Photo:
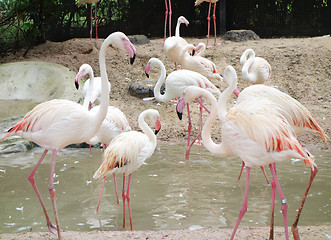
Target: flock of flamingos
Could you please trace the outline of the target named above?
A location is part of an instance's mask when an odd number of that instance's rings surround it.
[[[245,168],[246,174],[244,198],[240,213],[230,239],[233,239],[241,220],[247,209],[250,169],[254,166],[259,166],[265,174],[263,166],[268,165],[272,174],[272,195],[270,235],[273,240],[274,206],[276,188],[280,196],[286,237],[288,240],[287,209],[287,202],[277,178],[276,163],[294,158],[303,160],[311,169],[311,175],[292,227],[294,239],[299,239],[297,225],[307,195],[318,169],[313,157],[296,139],[296,135],[300,130],[316,132],[327,143],[327,136],[305,107],[287,94],[263,84],[271,76],[271,67],[265,59],[257,57],[252,49],[246,49],[239,62],[243,64],[242,73],[243,79],[251,81],[252,85],[239,92],[237,85],[237,74],[232,66],[227,66],[222,77],[217,71],[216,67],[211,61],[201,56],[205,48],[205,44],[192,45],[179,36],[179,27],[181,23],[189,24],[185,17],[179,17],[175,36],[166,38],[164,42],[164,50],[177,69],[177,63],[182,68],[172,72],[166,78],[166,71],[162,62],[156,58],[151,58],[144,69],[148,77],[151,68],[158,67],[162,70],[154,89],[155,100],[162,102],[176,100],[178,116],[181,120],[184,107],[186,106],[189,120],[186,157],[189,157],[190,148],[194,141],[201,138],[203,146],[213,154],[239,156],[243,162],[241,171]],[[124,33],[114,32],[106,38],[100,48],[99,59],[101,78],[95,78],[91,67],[87,63],[81,66],[75,80],[77,90],[81,80],[86,74],[91,78],[85,83],[84,90],[85,99],[83,105],[64,99],[56,99],[41,103],[35,107],[5,133],[2,139],[15,135],[34,142],[46,150],[45,151],[28,177],[35,191],[43,209],[49,231],[61,237],[53,180],[57,151],[71,144],[85,142],[92,144],[100,142],[104,145],[103,161],[100,167],[94,174],[93,178],[104,178],[97,207],[98,211],[103,188],[107,175],[113,174],[118,203],[116,174],[123,174],[123,228],[125,228],[125,203],[127,201],[130,221],[130,227],[132,231],[132,222],[129,191],[132,172],[136,170],[152,155],[157,144],[156,134],[161,128],[160,115],[157,110],[147,109],[139,115],[138,122],[142,132],[132,131],[124,113],[119,109],[109,105],[110,84],[107,76],[105,59],[106,50],[109,45],[119,50],[125,50],[130,57],[130,63],[133,64],[136,54],[136,49]],[[35,173],[49,150],[52,154],[49,188],[56,224],[52,224],[34,180]],[[200,103],[200,133],[191,143],[190,138],[191,123],[189,105],[194,99]],[[222,143],[214,143],[211,137],[211,128],[218,118],[222,125],[221,131]],[[224,80],[228,86],[222,93],[211,81]],[[226,103],[232,92],[237,96],[237,103],[228,109]],[[202,112],[203,108],[210,114],[202,127]],[[150,118],[155,124],[155,131],[145,122],[145,118]],[[211,106],[208,110],[204,105],[202,99],[207,99]],[[165,82],[165,93],[161,96],[160,87]],[[128,175],[128,184],[125,190],[125,179]],[[99,101],[99,105],[92,107],[92,105]]]

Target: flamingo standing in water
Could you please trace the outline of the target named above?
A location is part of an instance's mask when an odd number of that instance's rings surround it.
[[[93,13],[92,15],[92,5],[94,2],[95,6],[95,13],[94,17],[95,21],[96,37],[97,41],[99,38],[98,39],[97,26],[97,18],[96,14],[97,8],[97,4],[98,0],[78,0],[77,7],[81,6],[81,4],[85,3],[89,3],[91,5],[90,10],[90,18],[91,22],[90,33],[90,40],[92,40],[92,22],[93,22],[92,17]]]
[[[107,146],[113,138],[122,132],[129,131],[131,130],[131,128],[124,113],[119,109],[112,106],[108,106],[107,114],[98,131],[95,136],[90,139],[86,142],[91,145],[97,144],[99,142],[103,143],[102,144],[104,150]],[[85,96],[83,105],[86,109],[89,107],[89,103],[93,103],[100,96],[101,86],[101,78],[94,78],[92,67],[88,64],[83,64],[80,68],[76,76],[75,81],[76,86],[78,87],[81,79],[87,74],[91,77],[84,83],[84,94]],[[117,202],[119,205],[119,201],[117,187],[116,176],[114,173],[114,182]],[[99,201],[100,201],[106,179],[106,176],[101,188]],[[89,111],[96,112],[99,110],[99,106],[95,106]],[[108,86],[110,92],[110,84],[108,81],[109,85]],[[98,212],[99,203],[96,209]]]
[[[165,0],[165,9],[166,7],[165,15],[165,19],[164,34],[164,42],[166,39],[166,29],[168,17],[169,14],[169,37],[171,37],[171,21],[172,11],[171,4],[171,0]],[[168,10],[168,5],[167,1],[169,1],[169,8]]]
[[[270,79],[271,75],[271,67],[269,63],[263,58],[255,56],[255,52],[251,49],[246,49],[242,55],[240,59],[240,63],[243,65],[242,70],[243,79],[248,81],[252,84],[264,84],[265,82],[266,81]]]
[[[200,96],[206,97],[211,103],[210,115],[206,121],[202,131],[202,135],[203,145],[212,153],[222,155],[236,154],[246,163],[246,176],[244,197],[244,201],[237,221],[231,236],[233,240],[237,229],[244,214],[247,210],[248,188],[249,184],[250,168],[253,166],[269,165],[273,177],[272,184],[272,214],[274,205],[275,189],[277,188],[281,199],[285,230],[286,239],[288,239],[287,216],[287,203],[277,178],[275,163],[293,158],[304,160],[305,163],[311,167],[311,177],[307,186],[294,223],[292,227],[292,231],[295,239],[299,239],[297,228],[297,224],[307,195],[313,180],[318,170],[312,156],[297,140],[291,125],[284,116],[287,113],[276,103],[266,98],[254,98],[239,102],[227,112],[226,103],[231,93],[237,86],[237,78],[235,70],[230,65],[225,69],[224,76],[226,80],[229,74],[231,81],[229,86],[220,96],[218,103],[213,95],[202,89],[194,87],[189,87],[185,89],[183,95],[178,102],[177,109],[180,117],[184,105],[192,101],[196,98]],[[211,138],[211,128],[218,115],[222,122],[222,142],[219,144],[214,143]],[[273,213],[270,220],[273,224]],[[271,229],[269,233],[274,233]]]
[[[212,46],[208,45],[210,29],[210,18],[211,4],[214,3],[213,13],[214,31],[215,39],[214,44],[215,46],[219,46],[221,44],[216,42],[216,17],[215,13],[216,9],[216,3],[219,1],[217,0],[196,0],[194,6],[198,6],[199,5],[203,2],[209,2],[209,7],[207,21],[208,19],[208,25],[207,42],[207,48],[211,47]]]
[[[199,87],[204,88],[213,93],[219,95],[221,93],[217,87],[213,84],[205,77],[199,73],[188,70],[180,70],[174,71],[168,75],[166,79],[166,70],[164,65],[159,59],[155,58],[151,58],[147,64],[145,70],[146,75],[149,77],[150,68],[158,66],[161,70],[161,74],[154,88],[154,95],[157,101],[164,102],[179,98],[182,94],[185,88],[189,86],[195,86]],[[187,105],[188,119],[189,124],[188,127],[188,143],[186,153],[186,160],[189,156],[190,149],[195,140],[190,145],[190,138],[192,125],[190,116],[189,105]],[[165,87],[166,91],[163,95],[160,94],[160,90],[163,83],[165,83]],[[200,126],[202,126],[202,111],[203,103],[200,107]]]
[[[124,132],[116,136],[111,142],[105,151],[103,162],[99,168],[95,173],[93,177],[96,179],[106,176],[113,173],[118,174],[123,174],[123,188],[122,192],[123,204],[123,228],[125,228],[125,201],[127,199],[130,222],[130,228],[132,232],[132,220],[130,202],[130,195],[129,193],[132,173],[140,167],[153,153],[157,144],[157,140],[156,135],[161,128],[161,124],[158,111],[153,109],[149,109],[142,112],[139,116],[138,120],[139,126],[143,132],[132,131]],[[155,124],[155,134],[145,121],[145,117],[149,117]],[[129,175],[128,181],[127,190],[125,194],[125,175]]]
[[[109,103],[108,78],[106,70],[105,57],[107,47],[111,45],[115,48],[128,51],[130,59],[134,59],[135,53],[135,48],[129,40],[126,35],[120,32],[116,32],[111,34],[106,38],[101,46],[99,54],[99,59],[102,84],[102,90],[100,107],[97,113],[89,111],[81,105],[75,102],[63,99],[56,99],[39,104],[24,116],[22,120],[8,130],[4,135],[2,139],[15,135],[22,137],[37,144],[45,149],[41,157],[32,171],[29,175],[28,179],[36,193],[44,212],[46,219],[48,228],[50,232],[58,235],[58,239],[61,239],[61,231],[59,227],[59,221],[55,197],[55,189],[53,183],[55,164],[57,151],[71,144],[79,143],[87,141],[93,137],[99,129],[107,113]],[[48,151],[52,149],[52,158],[49,182],[49,191],[53,207],[54,214],[56,222],[56,226],[52,225],[34,179],[34,175]]]
[[[183,23],[185,23],[187,27],[189,23],[188,21],[185,17],[181,16],[180,16],[177,21],[175,36],[166,38],[164,42],[164,48],[166,55],[175,65],[175,69],[177,70],[177,65],[179,53],[182,47],[188,44],[188,43],[184,38],[180,37],[180,24]]]

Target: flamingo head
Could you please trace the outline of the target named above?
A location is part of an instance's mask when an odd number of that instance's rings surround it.
[[[145,68],[145,73],[147,77],[148,78],[149,78],[150,66],[150,62],[148,62]]]
[[[78,91],[79,88],[80,81],[86,74],[91,73],[92,69],[92,67],[88,64],[82,64],[80,68],[78,73],[77,74],[75,78],[75,86]]]
[[[187,27],[189,25],[189,21],[183,16],[180,16],[178,19],[179,23],[184,23]]]
[[[197,6],[201,4],[204,0],[196,0],[194,4],[194,6]]]
[[[120,32],[114,32],[116,33],[112,33],[109,37],[111,37],[111,45],[113,48],[126,51],[129,54],[130,58],[130,64],[133,64],[136,54],[136,49],[129,39],[124,33]]]
[[[247,60],[247,59],[249,56],[253,56],[254,59],[255,55],[255,51],[254,53],[253,49],[246,49],[240,58],[240,64],[244,64]]]
[[[176,106],[177,115],[180,120],[182,120],[182,116],[183,110],[185,106],[185,94],[183,93],[179,99]]]
[[[160,131],[161,127],[161,122],[159,118],[159,117],[158,115],[155,125],[155,134],[156,136],[159,131]]]

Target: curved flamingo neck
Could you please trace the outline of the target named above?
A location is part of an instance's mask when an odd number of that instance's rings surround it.
[[[156,140],[157,142],[156,136],[153,131],[148,125],[145,121],[145,117],[149,115],[150,113],[150,111],[148,110],[146,110],[139,115],[138,120],[138,124],[140,128],[143,132],[143,133],[147,135],[151,143],[156,146]]]
[[[255,82],[257,77],[255,73],[249,72],[249,69],[253,63],[255,58],[255,52],[253,51],[248,51],[244,56],[244,58],[248,60],[246,60],[242,68],[242,72],[243,78],[248,80],[253,83]],[[249,54],[249,58],[247,59],[247,57]]]
[[[237,76],[235,70],[232,68],[226,68],[224,72],[224,78],[227,83],[228,83],[228,87],[223,91],[218,100],[218,118],[223,122],[227,114],[227,102],[229,98],[233,91],[237,89]],[[227,75],[231,74],[231,76],[230,77]]]
[[[211,135],[212,127],[214,123],[217,118],[218,106],[217,102],[215,98],[209,91],[202,89],[198,89],[202,96],[206,98],[210,101],[211,105],[210,114],[205,123],[202,130],[202,134],[201,134],[204,147],[209,151],[214,154],[221,155],[225,155],[229,154],[229,152],[222,142],[219,144],[217,144],[212,140]]]
[[[89,80],[90,78],[89,83],[89,84],[84,100],[83,104],[84,108],[88,109],[89,108],[89,104],[91,99],[91,95],[93,91],[94,85],[94,75],[93,70],[91,66],[88,67]]]
[[[166,72],[166,70],[164,64],[158,59],[154,59],[154,63],[158,65],[160,67],[161,73],[159,78],[154,88],[154,95],[157,100],[162,102],[167,101],[169,100],[166,95],[167,95],[167,92],[163,95],[162,96],[160,92],[162,84],[165,82]]]
[[[180,24],[182,23],[180,19],[178,19],[175,31],[175,37],[180,37]]]

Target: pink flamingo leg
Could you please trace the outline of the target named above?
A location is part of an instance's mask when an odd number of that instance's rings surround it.
[[[210,18],[211,4],[211,0],[210,1],[209,7],[207,21],[208,19],[208,25],[207,40],[207,45],[206,43],[207,47],[208,48],[212,47],[209,45],[208,44],[209,40],[210,26]]]
[[[188,142],[186,152],[186,159],[189,160],[190,144],[190,138],[192,125],[191,123],[191,119],[189,107],[189,105],[187,102],[188,121]]]
[[[97,17],[96,13],[97,9],[97,1],[95,4],[95,22],[96,34],[96,38],[98,41],[99,37],[98,39],[97,25]],[[216,34],[215,36],[215,42],[216,40]]]
[[[318,171],[318,169],[316,166],[315,169],[311,169],[311,174],[310,179],[307,186],[302,200],[299,208],[294,222],[291,228],[293,236],[295,240],[300,239],[297,226],[299,220],[303,207],[305,200],[307,196],[308,192],[315,177]]]
[[[238,179],[238,182],[240,180],[244,166],[245,166],[245,162],[243,161],[242,160],[242,165]]]
[[[92,17],[93,13],[92,15],[92,4],[91,2],[90,15],[91,24],[90,28],[91,26],[90,31],[90,40],[92,40],[92,21],[93,23]]]
[[[234,237],[238,227],[240,223],[242,218],[247,210],[248,193],[249,187],[249,181],[250,171],[250,167],[246,167],[246,172],[245,189],[243,203],[242,207],[241,207],[238,219],[234,228],[230,239],[232,240]]]
[[[171,21],[172,11],[171,4],[171,0],[169,0],[169,35],[171,38]]]
[[[113,173],[114,181],[116,196],[117,200],[117,204],[119,204],[119,200],[118,193],[117,184],[116,177],[115,173]]]
[[[214,3],[213,15],[214,29],[215,40],[214,44],[215,46],[219,46],[220,44],[221,43],[216,43],[216,17],[215,13],[216,7],[216,3]]]
[[[168,7],[167,0],[165,0],[165,5],[166,9],[165,14],[165,21],[164,34],[164,38],[163,43],[166,39],[166,30],[168,15]]]
[[[286,240],[288,240],[288,232],[287,215],[287,211],[288,205],[284,195],[281,189],[277,176],[276,172],[276,168],[275,163],[273,163],[269,165],[272,175],[272,176],[281,199],[281,208],[283,215],[285,231],[285,234]]]
[[[270,229],[270,233],[269,240],[275,239],[274,238],[274,211],[275,203],[276,187],[275,181],[273,178],[271,183],[272,189],[272,194],[271,211],[271,216]]]
[[[60,233],[61,231],[59,227],[59,222],[57,208],[56,206],[55,191],[53,183],[54,177],[55,164],[56,158],[57,150],[53,150],[52,159],[51,170],[50,174],[49,187],[49,192],[50,194],[53,207],[54,214],[56,222],[58,237],[59,240],[61,240],[61,235]]]
[[[122,191],[123,207],[123,229],[125,229],[125,196],[126,198],[125,193],[125,174],[123,174],[123,187]]]
[[[40,194],[38,188],[35,183],[34,175],[46,155],[48,151],[49,150],[45,150],[34,168],[31,172],[28,177],[28,179],[32,186],[39,200],[46,218],[47,226],[50,232],[54,234],[56,234],[57,231],[55,226],[52,224],[48,215],[44,204]]]
[[[133,174],[129,174],[128,185],[126,196],[126,197],[128,204],[129,217],[130,221],[130,229],[132,232],[133,228],[131,211],[130,202],[130,196],[129,192],[131,180],[131,175]]]
[[[106,176],[105,176],[102,184],[100,192],[98,201],[96,209],[96,214],[98,211],[101,199],[102,194],[106,180]]]

